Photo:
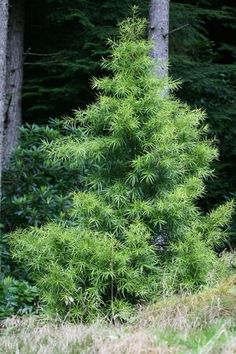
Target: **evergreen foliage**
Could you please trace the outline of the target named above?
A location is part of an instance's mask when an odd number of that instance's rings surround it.
[[[25,21],[25,63],[24,80],[23,101],[24,117],[27,122],[40,123],[47,123],[49,117],[55,117],[71,113],[71,110],[80,107],[84,107],[94,99],[94,95],[89,84],[91,77],[105,75],[99,64],[102,57],[106,57],[110,51],[104,44],[107,38],[117,36],[116,26],[118,22],[126,17],[130,7],[136,3],[147,15],[148,11],[148,1],[132,0],[115,1],[105,0],[96,1],[92,0],[68,0],[44,0],[37,2],[26,0],[25,8],[26,12]]]
[[[143,15],[147,17],[149,1],[133,0],[114,1],[110,0],[94,1],[74,0],[73,4],[68,0],[44,0],[40,2],[26,1],[25,60],[25,75],[23,103],[24,109],[24,118],[29,122],[47,122],[49,116],[57,117],[70,112],[72,108],[83,107],[94,99],[94,95],[89,86],[89,81],[92,76],[102,77],[108,70],[99,67],[98,63],[102,56],[107,57],[110,51],[104,45],[104,39],[118,35],[115,27],[117,22],[125,17],[131,4],[137,4]],[[207,121],[209,125],[211,135],[217,137],[220,152],[219,161],[215,161],[214,166],[217,177],[207,185],[207,196],[201,203],[205,210],[209,210],[222,201],[229,199],[235,194],[236,186],[235,165],[236,161],[235,152],[235,137],[236,131],[235,124],[236,98],[235,57],[236,50],[235,43],[235,8],[233,0],[179,0],[171,1],[170,24],[170,71],[174,78],[180,79],[184,83],[176,95],[194,107],[203,107],[207,112]],[[172,33],[172,31],[186,25],[186,27]]]
[[[1,208],[0,265],[0,318],[12,315],[21,315],[35,311],[36,300],[38,295],[37,290],[32,284],[32,281],[24,264],[20,266],[13,261],[9,249],[9,232],[21,227],[26,227],[30,225],[35,225],[40,226],[46,222],[58,219],[66,214],[71,205],[71,201],[72,197],[71,192],[76,185],[79,186],[79,176],[78,171],[69,170],[64,166],[58,166],[50,167],[48,163],[44,152],[41,147],[43,139],[49,141],[68,134],[67,130],[62,128],[60,121],[55,120],[45,127],[33,125],[31,126],[27,125],[21,128],[21,143],[12,157],[9,168],[3,175],[3,194],[1,202]]]
[[[235,149],[236,127],[235,123],[236,99],[236,63],[235,58],[236,48],[235,44],[236,26],[236,11],[234,2],[230,0],[213,1],[209,0],[174,1],[171,8],[171,28],[177,28],[182,25],[188,24],[186,27],[170,35],[171,48],[170,52],[171,70],[173,77],[180,79],[183,83],[178,96],[186,101],[193,107],[203,107],[207,113],[207,122],[209,126],[211,136],[217,137],[219,149],[219,158],[214,164],[216,178],[210,180],[207,184],[207,196],[201,201],[201,205],[207,210],[223,201],[230,199],[235,195],[236,188],[235,163]],[[235,244],[235,220],[231,230],[233,245]]]
[[[29,285],[27,281],[21,281],[11,278],[13,277],[8,276],[3,279],[0,279],[0,320],[13,315],[17,315],[20,316],[34,313],[37,307],[38,291],[36,287]]]
[[[17,246],[15,250],[15,256],[29,266],[39,289],[43,304],[46,304],[46,313],[51,316],[59,315],[62,319],[67,318],[74,321],[79,320],[92,320],[102,315],[115,319],[124,320],[128,318],[132,312],[132,305],[140,301],[151,300],[157,295],[158,275],[157,259],[153,246],[149,244],[150,232],[141,224],[137,223],[130,226],[123,235],[123,242],[116,240],[112,235],[81,228],[66,228],[61,225],[49,224],[43,228],[28,231],[16,232],[14,242]]]
[[[35,225],[39,226],[47,222],[54,220],[67,211],[71,205],[70,200],[70,194],[77,184],[78,188],[80,183],[80,178],[77,170],[69,170],[64,166],[58,166],[50,167],[45,154],[42,148],[42,140],[53,141],[60,136],[65,136],[71,132],[63,128],[61,120],[52,120],[48,126],[26,125],[21,128],[21,142],[19,146],[12,157],[8,170],[3,175],[3,196],[1,206],[1,219],[6,232],[13,231],[19,227],[26,227],[30,225]]]
[[[211,274],[216,281],[220,267],[224,270],[224,266],[214,251],[227,235],[222,229],[229,221],[233,207],[232,201],[204,216],[195,203],[204,193],[203,182],[212,174],[211,163],[217,156],[217,150],[206,137],[207,129],[204,125],[205,113],[198,109],[192,110],[174,97],[172,92],[179,84],[167,79],[160,79],[153,74],[155,64],[149,56],[151,45],[143,37],[147,23],[134,16],[120,24],[120,35],[118,41],[109,41],[112,51],[111,57],[103,62],[103,66],[112,73],[109,77],[94,80],[93,87],[99,91],[97,101],[85,110],[76,112],[75,117],[65,119],[64,126],[74,128],[73,133],[44,144],[53,165],[64,164],[73,169],[77,168],[81,175],[81,191],[74,191],[73,204],[69,219],[43,227],[15,232],[12,237],[12,250],[16,258],[29,266],[39,288],[46,307],[50,311],[65,314],[74,319],[92,317],[102,313],[123,317],[122,313],[130,306],[141,301],[153,299],[153,294],[157,295],[163,291],[163,283],[168,284],[168,280],[174,269],[176,274],[172,287],[175,291],[192,290],[208,284]],[[169,95],[162,95],[168,87]]]

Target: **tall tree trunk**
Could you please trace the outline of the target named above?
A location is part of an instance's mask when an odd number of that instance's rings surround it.
[[[152,50],[150,54],[152,58],[156,61],[156,65],[155,69],[156,73],[159,77],[164,77],[168,76],[168,70],[169,48],[169,6],[170,0],[150,0],[149,15],[149,38],[153,44]],[[163,251],[168,243],[169,237],[168,232],[162,230],[158,230],[155,235],[154,242],[159,251]],[[163,95],[168,94],[168,87],[163,93]]]
[[[153,48],[151,54],[152,57],[156,60],[157,64],[156,69],[156,73],[160,76],[168,76],[168,65],[169,45],[168,41],[169,23],[169,6],[170,0],[150,0],[149,19],[149,38],[153,43]]]
[[[9,7],[8,0],[1,0],[0,3],[0,198],[1,196],[1,180],[2,172],[3,150],[3,134],[4,128],[5,108],[6,86],[6,58],[7,42],[8,20],[8,13]]]
[[[24,0],[9,0],[9,14],[8,31],[7,54],[7,77],[6,90],[7,94],[6,98],[5,107],[4,135],[3,142],[3,167],[6,167],[12,152],[16,148],[19,132],[19,128],[22,119],[21,104],[23,77],[23,49],[24,27]]]

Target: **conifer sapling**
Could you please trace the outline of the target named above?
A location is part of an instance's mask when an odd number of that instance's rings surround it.
[[[204,180],[212,174],[211,163],[217,156],[217,150],[206,137],[207,128],[203,125],[205,114],[200,110],[193,110],[187,105],[178,101],[172,93],[179,84],[167,78],[158,78],[154,73],[154,62],[149,56],[152,44],[145,39],[146,21],[137,17],[135,11],[133,16],[120,24],[120,35],[117,41],[109,41],[112,51],[111,56],[101,64],[112,74],[102,79],[95,79],[93,85],[98,91],[97,101],[82,111],[77,111],[74,117],[65,119],[65,125],[77,126],[76,133],[44,145],[54,163],[64,164],[71,168],[77,168],[82,178],[82,189],[75,192],[71,218],[58,224],[51,224],[39,229],[35,228],[16,232],[12,238],[14,256],[29,265],[41,291],[46,307],[63,314],[68,312],[72,318],[88,318],[103,313],[124,318],[133,304],[153,299],[164,290],[193,290],[207,283],[213,270],[224,269],[215,252],[215,247],[226,237],[222,227],[228,223],[232,210],[231,202],[204,216],[195,202],[204,194]],[[167,87],[170,93],[167,97],[161,94]]]

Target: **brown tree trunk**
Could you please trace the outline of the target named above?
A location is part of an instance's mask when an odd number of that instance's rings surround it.
[[[7,75],[6,90],[5,115],[4,127],[3,150],[3,167],[6,168],[8,162],[11,154],[17,144],[19,133],[19,128],[22,119],[21,104],[23,77],[23,49],[24,27],[24,0],[9,0],[9,15],[8,30],[7,53]]]
[[[149,38],[153,43],[153,47],[151,55],[157,63],[156,68],[156,72],[159,76],[163,77],[168,75],[168,67],[169,45],[168,41],[169,23],[169,6],[170,0],[150,0],[149,17]]]
[[[0,198],[1,196],[1,179],[2,173],[3,151],[3,134],[4,128],[5,108],[6,86],[6,60],[7,42],[8,20],[8,13],[9,7],[8,0],[0,0]]]

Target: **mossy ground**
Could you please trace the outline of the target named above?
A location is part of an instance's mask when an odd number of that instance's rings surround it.
[[[0,353],[9,354],[15,353],[24,354],[38,353],[43,354],[57,354],[98,353],[102,354],[123,353],[129,354],[134,353],[140,354],[151,353],[200,353],[204,354],[209,353],[215,354],[220,353],[228,354],[236,353],[236,277],[232,277],[215,288],[204,291],[194,295],[184,296],[178,296],[162,300],[155,304],[141,309],[131,324],[126,325],[97,323],[89,325],[64,323],[58,324],[35,318],[22,319],[13,318],[2,323],[0,334]]]

